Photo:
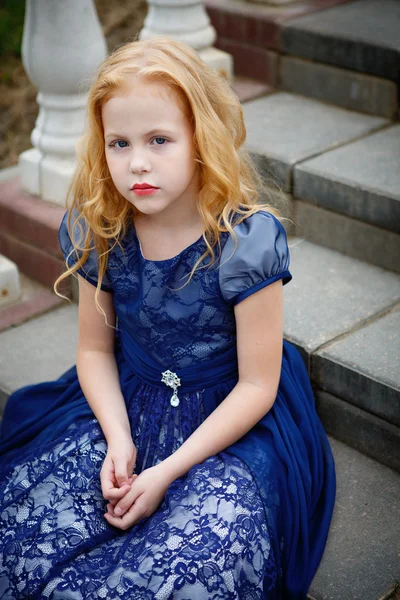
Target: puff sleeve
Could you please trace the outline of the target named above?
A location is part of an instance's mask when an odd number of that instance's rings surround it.
[[[65,259],[67,259],[70,266],[75,265],[77,258],[75,251],[68,258],[68,256],[73,249],[73,245],[68,230],[68,209],[63,217],[62,221],[59,228],[58,235],[59,243]],[[78,273],[93,285],[97,287],[98,277],[98,255],[94,247],[89,252],[88,258],[85,264],[76,271]],[[73,238],[77,244],[82,245],[87,231],[87,225],[82,218],[80,222],[84,231],[82,231],[78,223],[75,227]],[[111,279],[106,270],[102,280],[101,289],[108,292],[113,291]],[[76,208],[72,210],[71,225],[73,228],[77,213]]]
[[[221,253],[219,282],[222,295],[226,301],[235,305],[254,293],[278,279],[282,279],[283,286],[293,278],[289,270],[290,258],[286,232],[280,221],[271,213],[260,210],[233,227],[238,239],[238,247],[231,257],[234,246],[234,239],[230,234]]]

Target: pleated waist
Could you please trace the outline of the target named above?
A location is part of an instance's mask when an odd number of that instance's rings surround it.
[[[173,382],[179,380],[179,391],[184,393],[212,387],[224,381],[238,377],[237,347],[233,346],[211,360],[203,361],[190,366],[178,369],[162,365],[143,349],[128,332],[118,330],[116,337],[116,343],[124,359],[138,377],[145,382],[160,389],[166,389],[166,386],[174,389]]]

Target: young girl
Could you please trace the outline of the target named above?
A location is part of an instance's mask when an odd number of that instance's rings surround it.
[[[286,232],[274,207],[258,202],[258,175],[242,146],[246,136],[242,108],[227,82],[203,63],[191,48],[166,37],[126,43],[104,61],[91,84],[88,101],[88,128],[79,145],[78,164],[71,190],[73,200],[60,225],[59,238],[68,270],[57,279],[54,289],[67,276],[75,273],[79,282],[79,334],[76,365],[56,380],[20,388],[9,397],[2,420],[0,475],[0,598],[165,600],[304,599],[323,555],[332,516],[336,489],[334,462],[326,434],[317,415],[308,373],[297,349],[283,339],[283,286],[291,280]]]

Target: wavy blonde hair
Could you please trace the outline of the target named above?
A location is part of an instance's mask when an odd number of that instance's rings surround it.
[[[57,291],[58,284],[86,263],[90,251],[89,242],[93,240],[98,259],[98,280],[95,298],[96,308],[106,317],[97,299],[108,262],[108,254],[117,243],[122,248],[120,242],[138,210],[120,194],[114,185],[106,163],[102,107],[118,90],[129,85],[134,76],[160,82],[174,92],[192,128],[195,154],[200,172],[197,208],[203,220],[206,250],[195,264],[185,285],[189,283],[196,269],[210,267],[216,260],[214,249],[217,245],[220,253],[220,232],[231,232],[237,249],[237,237],[232,226],[259,210],[267,210],[282,221],[280,210],[271,203],[287,204],[286,196],[273,179],[269,180],[259,173],[250,155],[243,147],[246,135],[242,106],[226,78],[206,65],[192,48],[185,44],[164,36],[158,36],[150,39],[130,41],[119,47],[103,61],[90,84],[87,105],[87,130],[77,144],[77,166],[67,194],[68,226],[73,248],[65,261],[67,270],[58,277],[54,284],[54,290],[57,295],[68,299]],[[77,228],[83,236],[83,246],[79,245],[73,233]],[[74,254],[78,260],[70,266],[67,259]],[[71,222],[74,208],[78,215],[72,227]],[[210,259],[207,265],[199,266],[208,255]],[[260,193],[266,201],[260,202]]]

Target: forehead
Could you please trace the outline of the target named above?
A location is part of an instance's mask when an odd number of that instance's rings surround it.
[[[160,83],[152,81],[136,81],[136,82],[119,89],[113,93],[112,97],[102,106],[102,117],[105,134],[113,128],[118,127],[131,127],[142,129],[146,128],[153,123],[161,119],[168,122],[169,126],[181,127],[186,125],[186,119],[179,96],[173,89]]]

